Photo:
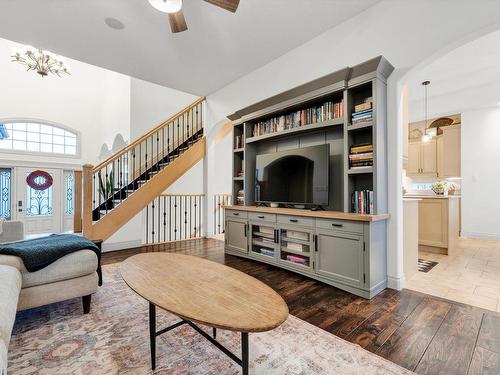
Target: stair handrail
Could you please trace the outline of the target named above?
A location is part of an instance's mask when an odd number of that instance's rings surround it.
[[[200,97],[189,105],[160,123],[160,124],[150,130],[134,141],[120,149],[108,158],[93,168],[93,173],[97,172],[123,155],[128,151],[139,145],[140,143],[144,141],[149,137],[171,123],[184,114],[188,112],[199,104],[206,100],[206,97]]]

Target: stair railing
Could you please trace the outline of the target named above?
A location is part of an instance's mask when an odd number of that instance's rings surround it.
[[[205,235],[204,220],[204,194],[162,194],[149,203],[144,211],[145,223],[145,244],[154,244],[200,238]]]
[[[203,134],[203,105],[206,98],[202,97],[166,120],[114,154],[110,157],[94,167],[88,164],[83,167],[84,193],[83,214],[83,225],[85,234],[85,228],[91,226],[93,221],[99,220],[101,216],[106,214],[156,174],[167,164],[177,157]]]
[[[232,195],[227,193],[215,193],[213,196],[213,235],[223,234],[224,230],[225,212],[222,206],[231,205],[232,199]]]

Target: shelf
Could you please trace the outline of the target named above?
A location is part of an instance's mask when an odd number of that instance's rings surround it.
[[[373,166],[369,166],[365,167],[357,167],[354,169],[349,168],[347,173],[350,175],[363,174],[373,173]]]
[[[234,149],[233,152],[236,153],[244,152],[244,148],[236,148],[238,149]]]
[[[310,252],[302,252],[300,251],[287,248],[288,247],[281,246],[281,252],[284,252],[292,254],[299,255],[305,257],[310,258]]]
[[[311,130],[317,130],[322,128],[343,125],[344,123],[344,118],[336,118],[333,119],[317,123],[310,124],[303,126],[284,130],[247,138],[246,141],[247,144],[250,143],[281,136],[293,134],[300,132],[303,132]]]
[[[296,239],[284,236],[282,236],[282,240],[288,242],[292,242],[305,245],[310,245],[310,241],[306,240]]]
[[[275,244],[273,243],[267,243],[263,241],[258,241],[260,240],[253,239],[252,244],[258,246],[267,248],[272,249],[274,250],[275,246]]]
[[[233,180],[236,181],[242,181],[244,180],[244,176],[240,176],[238,177],[233,177]]]
[[[280,259],[283,263],[298,267],[303,268],[309,268],[311,267],[307,264],[304,264],[298,263],[284,259]]]
[[[373,125],[373,121],[371,121],[366,123],[354,125],[348,124],[347,129],[349,131],[353,131],[360,130],[368,128],[371,128]]]
[[[274,235],[272,234],[265,233],[257,231],[254,231],[253,234],[255,236],[257,236],[270,239],[274,239]]]

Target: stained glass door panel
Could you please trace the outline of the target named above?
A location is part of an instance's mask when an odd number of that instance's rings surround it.
[[[27,182],[27,177],[34,171],[39,169],[26,168],[16,168],[17,179],[17,195],[15,205],[17,219],[25,222],[25,234],[56,233],[61,231],[62,216],[61,203],[61,188],[62,180],[61,171],[56,169],[40,169],[48,173],[52,178],[52,185],[45,188],[39,188],[47,182],[46,177],[40,176],[36,176],[31,187]]]

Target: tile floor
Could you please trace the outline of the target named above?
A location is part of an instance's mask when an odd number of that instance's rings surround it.
[[[439,262],[434,268],[427,273],[418,272],[407,281],[406,288],[490,310],[500,312],[500,241],[490,241],[464,238],[460,240],[458,245],[451,256],[436,254],[421,251],[418,257]]]

